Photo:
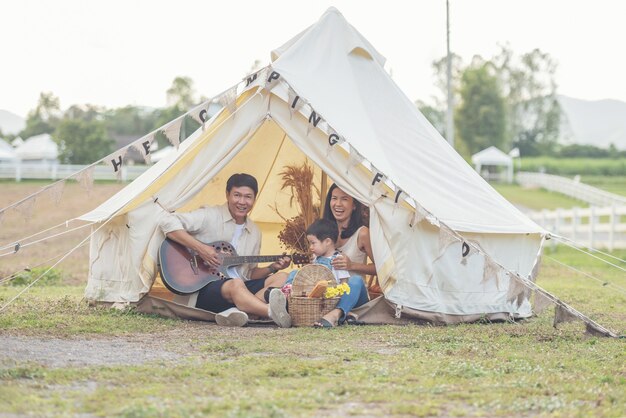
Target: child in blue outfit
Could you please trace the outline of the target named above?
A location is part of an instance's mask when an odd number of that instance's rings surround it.
[[[344,279],[348,279],[350,276],[349,272],[345,270],[335,270],[332,265],[332,260],[340,254],[336,247],[336,241],[338,237],[338,228],[336,223],[325,219],[320,219],[311,224],[306,231],[306,236],[309,243],[309,250],[315,255],[314,264],[320,264],[329,268],[335,277],[336,282],[339,283]],[[289,273],[286,284],[292,283],[298,270],[294,270]]]

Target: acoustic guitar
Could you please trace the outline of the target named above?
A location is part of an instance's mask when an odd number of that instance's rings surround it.
[[[220,267],[213,267],[203,260],[196,252],[173,240],[166,238],[159,248],[159,269],[164,285],[172,292],[183,295],[197,292],[211,282],[228,278],[227,269],[232,266],[250,263],[274,262],[285,256],[290,257],[295,264],[305,264],[309,262],[309,256],[295,253],[290,256],[285,254],[279,255],[255,256],[239,256],[231,244],[224,241],[218,241],[207,244],[214,247],[221,262]]]

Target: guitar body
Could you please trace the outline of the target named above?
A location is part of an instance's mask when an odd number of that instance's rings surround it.
[[[180,244],[166,237],[159,250],[159,270],[163,283],[171,292],[183,295],[197,292],[211,282],[228,278],[227,269],[231,266],[235,266],[247,263],[274,262],[287,255],[259,256],[238,256],[234,248],[230,243],[223,241],[218,241],[207,244],[214,247],[222,263],[218,268],[207,265],[195,252]],[[308,262],[308,256],[300,254],[294,254],[290,256],[295,264],[304,264]]]
[[[216,268],[207,264],[191,250],[181,244],[166,238],[159,250],[159,269],[164,285],[172,292],[183,295],[197,292],[211,282],[224,279],[228,277],[226,271],[229,266],[225,265]],[[237,256],[236,252],[230,243],[223,241],[219,241],[208,244],[215,248],[219,255],[226,256]]]

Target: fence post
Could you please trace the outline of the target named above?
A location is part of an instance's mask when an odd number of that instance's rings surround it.
[[[611,204],[611,211],[609,219],[609,228],[608,249],[609,251],[613,251],[614,245],[614,240],[616,225],[615,218],[616,220],[616,207],[614,203],[612,206]]]
[[[578,227],[580,221],[579,214],[579,208],[575,206],[572,210],[572,241],[576,241],[577,237]]]
[[[596,223],[595,206],[591,206],[590,208],[589,223],[589,247],[594,248],[594,237],[595,227]]]
[[[21,159],[17,159],[15,165],[15,180],[16,182],[20,182],[21,180]]]

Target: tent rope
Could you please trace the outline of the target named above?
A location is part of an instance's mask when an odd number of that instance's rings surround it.
[[[40,263],[33,266],[28,266],[16,271],[11,274],[0,279],[0,285],[7,283],[18,277],[18,274],[24,271],[29,271],[33,269],[41,266],[64,255],[64,253],[59,253],[54,256]],[[87,245],[86,241],[85,243],[81,244],[77,249]]]
[[[73,232],[80,229],[93,225],[93,222],[88,224],[82,225],[62,232],[52,235],[41,238],[38,240],[23,244],[18,241],[14,244],[19,249],[6,253],[0,254],[0,258],[6,256],[10,255],[15,254],[21,249],[41,242],[50,239]],[[39,235],[39,233],[32,235],[34,236]]]
[[[622,259],[611,254],[592,247],[583,245],[565,237],[560,235],[552,235],[552,237],[558,240],[567,245],[568,245],[568,242],[570,246],[585,247],[590,250],[601,254],[605,256],[616,260],[622,263],[626,263],[626,260]]]
[[[624,272],[626,272],[626,268],[621,267],[593,254],[567,242],[563,241],[564,244],[583,253],[601,261],[620,270]]]
[[[626,289],[609,282],[600,279],[590,274],[560,261],[553,257],[546,255],[546,259],[547,258],[555,262],[560,265],[568,268],[578,273],[594,280],[600,283],[604,286],[610,287],[620,292],[626,296]]]
[[[77,249],[87,242],[93,235],[106,225],[107,225],[109,220],[113,218],[113,216],[104,222],[97,229],[93,231],[78,244],[70,250],[62,257],[23,289],[0,308],[0,313],[2,313],[8,306],[29,289],[48,273],[51,270],[59,264],[64,260]]]
[[[15,244],[25,241],[36,236],[52,230],[60,227],[64,225],[67,227],[68,225],[73,219],[70,219],[51,227],[31,235],[14,241],[9,244],[4,245],[0,246],[0,250],[4,250],[15,246]]]

